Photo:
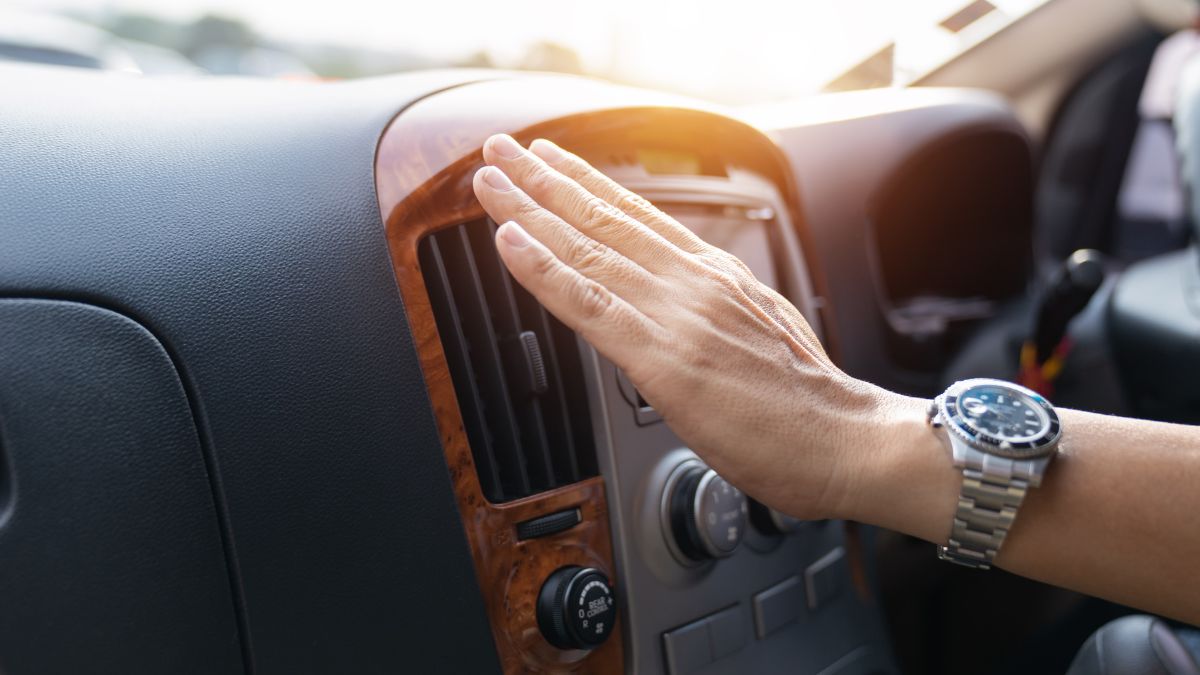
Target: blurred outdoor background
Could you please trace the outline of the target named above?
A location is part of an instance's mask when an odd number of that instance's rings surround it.
[[[368,0],[19,0],[0,11],[0,59],[31,61],[169,76],[228,75],[314,79],[342,79],[440,67],[475,67],[542,70],[580,74],[686,94],[730,104],[764,102],[817,92],[904,85],[1049,0],[613,0],[595,4],[565,0],[456,1]]]

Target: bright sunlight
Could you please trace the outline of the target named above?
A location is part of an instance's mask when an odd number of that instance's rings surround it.
[[[207,72],[268,75],[347,77],[421,68],[461,65],[567,71],[688,94],[726,103],[762,102],[821,91],[905,84],[998,30],[1047,0],[860,0],[779,2],[770,0],[613,0],[603,3],[562,2],[558,0],[516,0],[509,2],[380,2],[373,0],[298,3],[288,0],[27,0],[23,10],[52,11],[112,32],[124,39],[179,51]],[[183,39],[174,40],[163,26],[195,26],[205,16],[241,26],[255,39],[256,58],[199,53]]]

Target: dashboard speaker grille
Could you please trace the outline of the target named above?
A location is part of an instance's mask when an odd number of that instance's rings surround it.
[[[483,493],[492,502],[510,501],[598,475],[581,358],[576,337],[512,279],[499,258],[494,243],[496,224],[482,219],[440,231],[420,242],[419,258]]]

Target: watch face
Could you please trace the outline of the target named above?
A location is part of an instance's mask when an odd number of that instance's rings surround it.
[[[959,397],[958,406],[965,423],[973,429],[1003,441],[1016,442],[1033,440],[1044,435],[1049,426],[1049,415],[1029,397],[1017,391],[993,385],[979,385],[964,391]]]
[[[1011,457],[1031,457],[1043,454],[1058,437],[1060,429],[1059,421],[1051,406],[1044,398],[1026,389],[998,381],[976,380],[957,384],[947,391],[943,401],[947,420],[973,445],[986,451]]]

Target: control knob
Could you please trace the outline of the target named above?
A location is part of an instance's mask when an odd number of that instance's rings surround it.
[[[607,576],[597,569],[577,566],[568,566],[555,571],[543,585],[538,597],[536,612],[539,628],[549,643],[562,649],[590,650],[602,644],[612,632],[616,618],[616,599]]]
[[[693,563],[731,555],[744,537],[749,509],[748,499],[742,492],[711,469],[697,462],[685,466],[668,486],[669,493],[665,502],[670,533],[679,552]]]

